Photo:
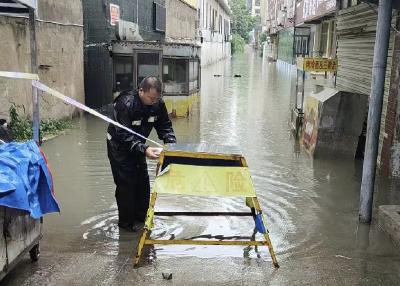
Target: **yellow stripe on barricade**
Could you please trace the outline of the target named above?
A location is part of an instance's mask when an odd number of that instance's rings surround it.
[[[10,72],[0,71],[0,77],[3,77],[13,79],[20,79],[35,80],[39,80],[39,76],[36,74],[28,73],[14,72]]]
[[[157,193],[167,194],[199,196],[211,196],[234,197],[256,197],[256,193],[251,178],[248,167],[233,167],[201,166],[170,164],[157,177],[154,182],[153,191]]]

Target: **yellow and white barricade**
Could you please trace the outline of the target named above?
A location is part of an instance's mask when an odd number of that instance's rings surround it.
[[[255,246],[267,246],[269,250],[274,266],[279,267],[261,209],[245,158],[241,155],[215,152],[216,148],[211,148],[198,145],[173,145],[161,153],[156,177],[150,199],[149,207],[144,227],[138,243],[135,257],[134,266],[138,266],[144,245],[153,245],[157,244],[168,245],[174,244],[185,245],[232,245]],[[151,239],[149,234],[154,226],[154,216],[224,216],[249,216],[254,218],[256,228],[263,236],[263,240],[222,240],[164,239]],[[221,197],[240,197],[246,199],[246,205],[250,208],[251,212],[155,212],[155,205],[158,194]]]

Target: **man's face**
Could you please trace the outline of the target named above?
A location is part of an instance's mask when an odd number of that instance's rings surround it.
[[[139,94],[141,101],[144,105],[153,105],[157,103],[158,103],[161,98],[161,94],[157,92],[157,90],[153,88],[151,88],[147,91],[146,92],[141,89],[139,90]]]

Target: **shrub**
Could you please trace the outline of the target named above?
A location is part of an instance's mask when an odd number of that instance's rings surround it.
[[[243,52],[244,51],[245,41],[239,34],[233,34],[232,39],[231,46],[232,54],[239,52]]]

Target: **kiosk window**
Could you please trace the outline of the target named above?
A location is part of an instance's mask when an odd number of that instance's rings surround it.
[[[138,76],[137,74],[138,84],[147,76],[154,76],[159,77],[160,73],[159,72],[159,54],[157,53],[138,53],[137,56]]]
[[[114,90],[119,91],[121,91],[127,89],[132,89],[133,87],[133,72],[132,57],[124,56],[118,56],[114,58]]]

